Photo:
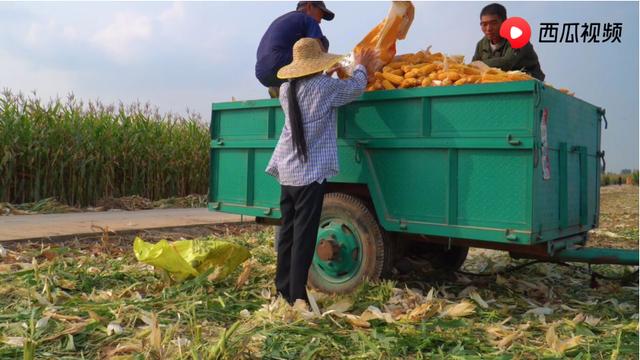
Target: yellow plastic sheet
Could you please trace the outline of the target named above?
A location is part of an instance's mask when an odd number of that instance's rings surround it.
[[[357,53],[367,48],[379,51],[380,68],[392,61],[396,53],[396,41],[405,38],[414,18],[414,7],[410,1],[393,1],[389,12],[385,19],[366,35],[364,39],[354,48],[353,52]],[[367,69],[376,71],[379,69]]]
[[[134,241],[134,252],[137,259],[142,262],[167,271],[175,281],[181,281],[193,276],[196,276],[210,269],[218,267],[216,279],[221,279],[225,277],[251,256],[250,252],[241,246],[233,243],[216,240],[183,240],[172,242],[162,240],[155,244],[146,242],[137,236]]]

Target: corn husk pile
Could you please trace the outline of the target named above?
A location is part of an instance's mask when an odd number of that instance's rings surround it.
[[[34,202],[19,204],[11,204],[7,202],[0,202],[0,215],[19,215],[42,214],[62,213],[75,212],[79,212],[79,209],[61,203],[55,198],[47,198]]]
[[[162,209],[165,208],[201,208],[207,206],[207,195],[191,194],[184,197],[170,197],[172,198],[158,200],[153,202],[153,207]]]
[[[22,215],[45,214],[61,213],[80,212],[86,211],[93,212],[107,211],[113,209],[117,209],[130,211],[150,209],[183,208],[203,208],[207,206],[207,195],[191,194],[184,197],[173,197],[154,201],[137,195],[117,198],[106,198],[99,201],[96,207],[89,207],[85,208],[75,207],[60,203],[56,198],[47,198],[36,202],[20,204],[13,204],[5,202],[0,202],[0,216],[5,215]]]
[[[132,195],[134,196],[129,196],[117,198],[108,198],[98,201],[98,207],[105,210],[112,209],[121,209],[130,211],[135,210],[153,209],[153,203],[149,199],[136,195]]]
[[[382,68],[382,71],[375,72],[367,87],[367,91],[402,88],[460,85],[532,80],[534,78],[522,71],[504,71],[494,68],[464,64],[464,56],[448,56],[442,53],[433,53],[429,50],[396,56],[392,62]]]

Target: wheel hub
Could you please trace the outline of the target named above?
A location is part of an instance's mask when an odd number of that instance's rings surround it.
[[[337,260],[340,250],[340,245],[336,242],[335,238],[332,237],[328,239],[321,239],[317,247],[316,251],[319,258],[323,261],[330,261]]]
[[[360,266],[361,260],[361,244],[359,240],[348,222],[341,219],[333,218],[322,223],[319,230],[314,263],[327,280],[332,281],[343,281],[349,278],[355,274]]]

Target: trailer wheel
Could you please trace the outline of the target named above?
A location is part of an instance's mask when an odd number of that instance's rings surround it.
[[[390,242],[387,238],[385,232],[379,225],[372,211],[358,198],[342,193],[330,193],[325,195],[323,205],[314,257],[309,273],[309,282],[311,286],[321,291],[329,293],[348,293],[357,288],[365,279],[376,280],[383,274],[390,271],[392,260]]]

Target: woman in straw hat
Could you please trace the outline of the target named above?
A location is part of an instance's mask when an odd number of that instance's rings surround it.
[[[281,186],[280,206],[282,217],[282,224],[277,249],[276,286],[279,293],[292,305],[298,298],[308,302],[306,286],[309,269],[313,257],[327,178],[337,175],[339,170],[338,165],[336,137],[336,109],[356,99],[364,92],[367,82],[367,66],[374,61],[374,51],[367,50],[355,55],[356,66],[351,78],[343,80],[332,78],[331,74],[343,56],[325,53],[317,39],[302,38],[293,45],[293,61],[279,70],[277,76],[288,81],[281,85],[279,99],[285,115],[285,124],[278,142],[267,168],[267,173],[276,177]]]

